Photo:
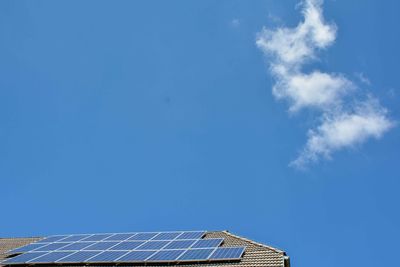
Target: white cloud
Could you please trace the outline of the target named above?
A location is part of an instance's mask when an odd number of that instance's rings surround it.
[[[285,99],[290,103],[289,112],[297,112],[306,108],[316,109],[321,112],[322,124],[313,130],[309,130],[309,138],[302,153],[291,165],[298,167],[302,167],[311,162],[316,162],[320,157],[329,158],[333,152],[364,142],[369,138],[378,138],[394,125],[387,117],[386,110],[378,104],[373,98],[361,104],[358,100],[353,101],[355,106],[349,108],[349,103],[345,103],[356,89],[356,85],[342,74],[326,73],[316,70],[306,73],[302,70],[305,64],[317,59],[317,53],[333,44],[336,38],[337,28],[335,24],[325,22],[322,10],[323,0],[306,0],[301,2],[304,19],[294,28],[279,27],[273,30],[265,28],[258,34],[256,44],[270,60],[270,71],[276,82],[272,90],[274,96],[278,99]],[[366,77],[362,76],[364,81],[368,81]]]
[[[376,100],[370,100],[361,104],[351,113],[346,112],[333,114],[329,116],[325,116],[321,125],[314,130],[310,130],[308,140],[304,149],[298,158],[291,163],[292,166],[302,168],[312,162],[318,161],[321,157],[326,158],[330,158],[332,153],[343,148],[352,147],[363,143],[369,138],[378,139],[395,124],[389,120],[386,115],[387,111],[378,104]]]

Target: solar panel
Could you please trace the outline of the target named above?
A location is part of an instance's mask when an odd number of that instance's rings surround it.
[[[149,241],[138,247],[136,248],[139,250],[158,250],[162,248],[167,244],[170,243],[167,241]]]
[[[126,251],[105,251],[89,259],[88,262],[92,262],[96,263],[101,262],[107,263],[105,262],[112,262],[116,260],[129,252]]]
[[[74,252],[51,252],[36,258],[27,262],[31,263],[41,263],[54,262],[67,256],[73,253]]]
[[[113,234],[95,234],[93,235],[83,239],[82,241],[100,241],[107,238],[111,236]]]
[[[202,238],[205,234],[205,231],[195,231],[193,232],[183,232],[180,236],[179,235],[177,239],[198,239]]]
[[[59,250],[68,251],[81,250],[91,245],[96,244],[93,242],[75,242],[77,243],[72,243],[59,249]]]
[[[217,238],[215,239],[200,239],[191,247],[194,248],[209,248],[218,247],[223,241],[223,239],[221,238]]]
[[[172,240],[179,236],[182,233],[180,232],[173,232],[169,233],[160,233],[151,240]]]
[[[13,254],[18,253],[31,251],[37,249],[46,245],[46,244],[45,244],[34,243],[30,244],[23,246],[19,248],[14,249],[8,252],[11,254]]]
[[[142,262],[157,252],[158,251],[153,251],[147,250],[149,251],[132,251],[118,259],[116,262]]]
[[[34,250],[35,251],[53,251],[64,247],[73,243],[69,242],[61,242],[59,243],[51,243],[44,246],[42,246]]]
[[[144,243],[144,241],[125,241],[120,243],[115,246],[112,247],[111,250],[133,250],[135,249]]]
[[[25,263],[30,260],[32,260],[45,254],[47,253],[45,252],[28,252],[6,260],[3,262],[1,263],[6,264],[20,264]]]
[[[186,251],[184,250],[160,250],[149,258],[148,257],[147,261],[154,261],[158,262],[169,261],[173,261],[178,260],[176,259]]]
[[[191,249],[189,250],[188,250],[183,254],[180,256],[178,260],[181,261],[186,261],[191,260],[189,261],[196,260],[204,260],[208,259],[208,258],[214,250],[215,249]]]
[[[101,252],[95,251],[80,251],[73,253],[70,255],[55,262],[60,263],[74,263],[72,262],[79,263],[84,262],[87,260],[100,253]]]
[[[152,239],[155,235],[156,237],[157,233],[139,233],[134,236],[128,239],[131,240],[144,240],[146,241]]]
[[[69,236],[67,235],[60,235],[58,236],[51,236],[46,238],[39,241],[37,242],[44,243],[49,243],[59,241]]]
[[[232,259],[237,259],[241,258],[242,254],[244,253],[245,247],[220,247],[219,249],[218,247],[210,257],[210,259],[225,259],[223,260]]]
[[[190,247],[197,241],[195,240],[177,240],[169,243],[164,249],[185,249]]]
[[[72,235],[70,236],[63,239],[62,238],[62,242],[71,242],[71,241],[73,242],[81,240],[90,236],[91,235]]]
[[[211,238],[203,239],[206,232],[202,231],[194,231],[178,232],[130,233],[104,234],[91,234],[68,235],[51,236],[37,242],[14,249],[9,252],[11,254],[23,253],[23,254],[4,260],[2,264],[10,265],[17,264],[56,264],[83,263],[87,264],[94,263],[144,263],[149,262],[153,263],[162,262],[201,262],[231,260],[240,260],[244,252],[245,247],[219,247],[223,242],[223,238]]]
[[[134,236],[136,234],[128,233],[130,234],[126,233],[122,233],[118,234],[115,234],[103,240],[110,241],[123,241],[128,239]]]
[[[115,242],[109,241],[111,242],[99,242],[85,248],[82,250],[98,250],[100,251],[109,249],[114,246],[121,242]]]

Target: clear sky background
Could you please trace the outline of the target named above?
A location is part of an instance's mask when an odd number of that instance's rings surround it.
[[[399,188],[400,130],[396,126],[379,140],[370,140],[363,145],[339,151],[329,160],[321,160],[304,172],[288,166],[302,148],[307,138],[306,132],[315,121],[314,113],[306,111],[290,115],[285,101],[276,101],[271,92],[273,81],[267,70],[267,60],[255,44],[256,36],[263,27],[294,26],[302,19],[295,0],[229,1],[0,1],[0,200],[1,204],[0,237],[37,236],[68,233],[179,230],[226,230],[286,250],[295,266],[390,266],[398,252],[400,235]],[[325,18],[338,26],[338,36],[334,45],[320,54],[320,59],[309,66],[342,73],[356,82],[361,73],[371,82],[358,84],[376,96],[389,111],[388,116],[396,122],[400,117],[399,65],[400,59],[399,0],[327,1],[324,6]]]

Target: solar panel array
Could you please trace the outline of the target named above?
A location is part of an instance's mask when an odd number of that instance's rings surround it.
[[[2,264],[10,265],[23,264],[67,264],[78,263],[82,264],[99,263],[127,263],[166,262],[170,263],[175,262],[194,262],[217,261],[240,260],[245,250],[245,247],[220,247],[224,240],[221,238],[213,238],[203,239],[206,231],[189,231],[185,232],[165,232],[143,233],[132,233],[69,235],[65,235],[51,236],[33,243],[9,251],[10,254],[21,254],[14,257],[9,258],[2,262]]]

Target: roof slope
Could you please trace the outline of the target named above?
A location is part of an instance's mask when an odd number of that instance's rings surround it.
[[[289,259],[283,251],[271,247],[237,236],[225,231],[217,231],[213,232],[208,232],[204,238],[224,238],[224,242],[222,246],[246,246],[246,251],[241,261],[237,262],[221,262],[190,264],[185,264],[183,265],[186,267],[221,267],[219,266],[228,267],[289,267]],[[6,257],[9,250],[38,240],[41,238],[9,238],[1,239],[0,237],[0,261]],[[148,267],[155,266],[159,267],[179,265],[169,263],[164,265],[156,264],[148,264],[144,265],[138,264],[133,265],[139,267],[146,266]]]

